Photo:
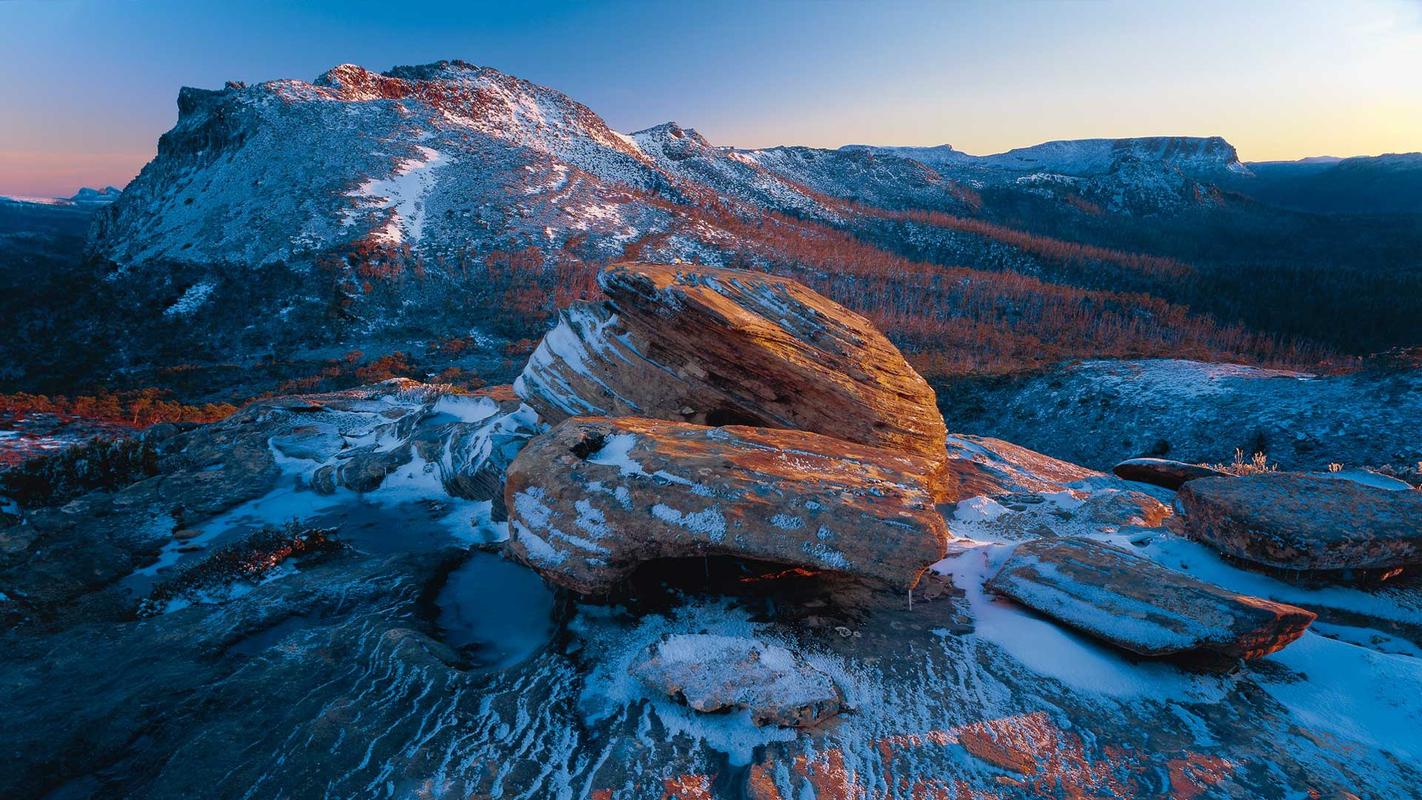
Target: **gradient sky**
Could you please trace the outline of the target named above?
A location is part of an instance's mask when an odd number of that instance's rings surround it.
[[[220,87],[225,80],[312,79],[333,65],[349,62],[380,69],[458,57],[557,88],[601,113],[616,130],[631,131],[671,119],[700,130],[714,143],[738,145],[949,144],[971,153],[991,153],[1052,139],[1170,134],[1226,136],[1248,161],[1422,150],[1422,0],[1258,0],[1254,2],[842,2],[481,2],[205,0],[0,0],[0,194],[65,195],[82,185],[125,184],[154,153],[156,138],[174,123],[179,86]]]

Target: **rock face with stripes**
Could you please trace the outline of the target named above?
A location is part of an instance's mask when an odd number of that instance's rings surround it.
[[[1013,599],[1064,624],[1141,655],[1158,657],[1199,651],[1234,658],[1256,658],[1275,652],[1301,636],[1317,615],[1302,608],[1232,592],[1158,565],[1149,559],[1116,546],[1083,537],[1043,538],[1018,545],[986,587]]]
[[[809,431],[856,443],[913,454],[927,461],[926,480],[938,502],[957,499],[946,465],[945,426],[932,389],[869,321],[792,280],[755,272],[688,265],[625,263],[612,266],[598,278],[608,301],[574,306],[564,312],[556,328],[545,337],[515,385],[517,393],[546,420],[553,423],[574,415],[646,417],[714,426],[730,424]]]
[[[899,588],[914,586],[925,569],[943,557],[949,532],[922,477],[928,468],[924,459],[906,453],[850,443],[807,432],[731,426],[717,428],[633,417],[616,418],[570,418],[528,444],[509,467],[504,497],[510,513],[509,553],[553,582],[585,594],[605,594],[617,588],[642,562],[665,558],[727,556],[851,574]]]

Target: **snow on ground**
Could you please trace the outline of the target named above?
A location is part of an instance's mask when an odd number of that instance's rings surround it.
[[[1083,371],[1094,371],[1101,385],[1116,388],[1122,397],[1136,396],[1146,399],[1165,397],[1192,399],[1217,395],[1225,391],[1228,381],[1241,379],[1280,378],[1299,380],[1313,379],[1313,374],[1224,363],[1208,363],[1177,359],[1153,359],[1130,362],[1088,361],[1081,365]]]
[[[206,302],[216,287],[215,283],[209,281],[195,284],[191,286],[170,306],[164,310],[163,315],[170,318],[190,316]]]
[[[1033,672],[1056,679],[1080,691],[1114,697],[1187,702],[1216,702],[1223,697],[1232,681],[1216,676],[1187,673],[1165,662],[1129,659],[1118,650],[1061,626],[1010,601],[989,596],[982,584],[994,574],[1016,545],[1007,544],[975,543],[967,549],[933,565],[934,572],[952,577],[954,584],[965,592],[975,621],[974,636],[996,645]]]
[[[1334,472],[1329,471],[1311,473],[1319,477],[1342,480],[1349,480],[1365,485],[1388,490],[1400,491],[1411,490],[1413,487],[1405,481],[1370,470],[1362,469],[1345,469]]]
[[[1262,679],[1258,683],[1289,710],[1303,725],[1415,761],[1422,758],[1422,660],[1410,656],[1388,654],[1307,632],[1303,637],[1266,660],[1288,667],[1294,674],[1279,680]]]
[[[795,730],[755,726],[747,709],[721,714],[702,714],[674,701],[663,693],[650,689],[631,674],[630,668],[641,659],[646,648],[666,634],[712,631],[724,636],[764,638],[763,626],[754,625],[745,612],[725,603],[674,608],[667,616],[654,614],[630,621],[616,608],[581,605],[569,627],[601,652],[585,683],[578,705],[589,725],[595,725],[639,706],[655,714],[671,735],[686,735],[726,754],[733,766],[750,764],[756,749],[771,741],[789,741],[796,738]],[[764,639],[769,645],[778,643],[772,637]]]
[[[358,202],[358,211],[347,211],[344,225],[349,226],[355,222],[360,211],[390,211],[388,222],[373,232],[372,239],[389,244],[418,244],[423,235],[425,216],[425,199],[435,184],[436,177],[435,168],[446,160],[441,152],[423,145],[415,145],[419,155],[397,161],[390,178],[367,180],[347,195]]]

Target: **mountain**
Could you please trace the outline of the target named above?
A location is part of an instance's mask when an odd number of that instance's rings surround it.
[[[1249,164],[1251,178],[1229,182],[1229,187],[1260,201],[1285,208],[1324,213],[1409,214],[1422,213],[1422,153],[1403,153],[1368,157],[1340,158],[1322,157],[1289,162],[1262,162]]]
[[[109,186],[101,190],[88,187],[81,188],[75,195],[67,198],[36,197],[22,196],[0,196],[0,203],[55,206],[91,206],[96,207],[114,202],[122,193],[120,189]]]
[[[1313,368],[1320,359],[1402,345],[1420,298],[1408,262],[1422,231],[1393,225],[1385,237],[1363,223],[1330,223],[1270,207],[1220,187],[1247,173],[1224,139],[1176,137],[1058,142],[977,158],[950,148],[739,148],[716,145],[692,128],[669,122],[625,135],[564,93],[466,62],[448,61],[378,72],[343,64],[316,78],[180,91],[177,124],[159,139],[157,156],[112,204],[72,203],[71,208],[97,208],[82,261],[27,266],[10,280],[20,292],[7,300],[22,332],[0,346],[7,387],[64,394],[83,376],[106,375],[131,387],[176,386],[204,401],[237,401],[291,381],[352,372],[370,361],[401,356],[409,374],[425,377],[455,367],[501,381],[567,303],[597,295],[596,272],[616,260],[690,261],[788,274],[876,321],[926,371],[1013,370],[1084,356],[1223,358]],[[1367,322],[1337,327],[1339,315]]]
[[[69,198],[70,202],[77,204],[83,204],[100,205],[115,202],[121,195],[121,190],[113,186],[108,186],[101,190],[88,187],[81,188],[76,194]]]
[[[973,156],[944,145],[933,147],[876,147],[850,144],[841,150],[913,159],[937,170],[940,174],[978,186],[1013,186],[1046,196],[1076,196],[1115,212],[1145,214],[1169,211],[1204,201],[1219,202],[1214,183],[1249,171],[1239,160],[1233,146],[1220,137],[1147,137],[1141,138],[1054,141],[988,156]]]
[[[879,155],[889,155],[914,160],[936,169],[949,168],[977,162],[981,157],[971,155],[957,150],[948,144],[924,147],[900,146],[881,146],[852,144],[843,146],[839,150],[846,152],[867,152]]]

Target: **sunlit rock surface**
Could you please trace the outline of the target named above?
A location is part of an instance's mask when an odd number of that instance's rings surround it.
[[[1192,537],[1232,556],[1274,568],[1299,571],[1386,570],[1422,565],[1422,492],[1409,489],[1384,489],[1350,480],[1289,473],[1271,473],[1234,478],[1193,481],[1181,488],[1180,501],[1186,513],[1185,530]]]
[[[853,442],[909,452],[929,460],[935,496],[947,500],[953,492],[943,465],[945,428],[932,390],[871,322],[794,281],[760,273],[690,265],[616,264],[599,276],[607,304],[574,306],[544,339],[515,385],[518,392],[546,421],[556,422],[571,415],[638,416],[710,425],[737,424],[805,430]]]
[[[1050,617],[1130,651],[1153,657],[1203,650],[1230,657],[1257,658],[1278,650],[1302,635],[1315,614],[1296,607],[1230,592],[1161,566],[1133,552],[1084,537],[1043,538],[1018,546],[986,585],[991,591],[1011,598]]]
[[[717,428],[632,417],[615,418],[571,417],[525,447],[509,468],[506,491],[511,527],[508,552],[554,582],[588,595],[610,592],[642,563],[663,558],[733,556],[820,570],[839,570],[905,588],[915,584],[923,570],[943,556],[947,532],[923,478],[925,461],[906,453],[853,444],[806,432],[731,426]]]

